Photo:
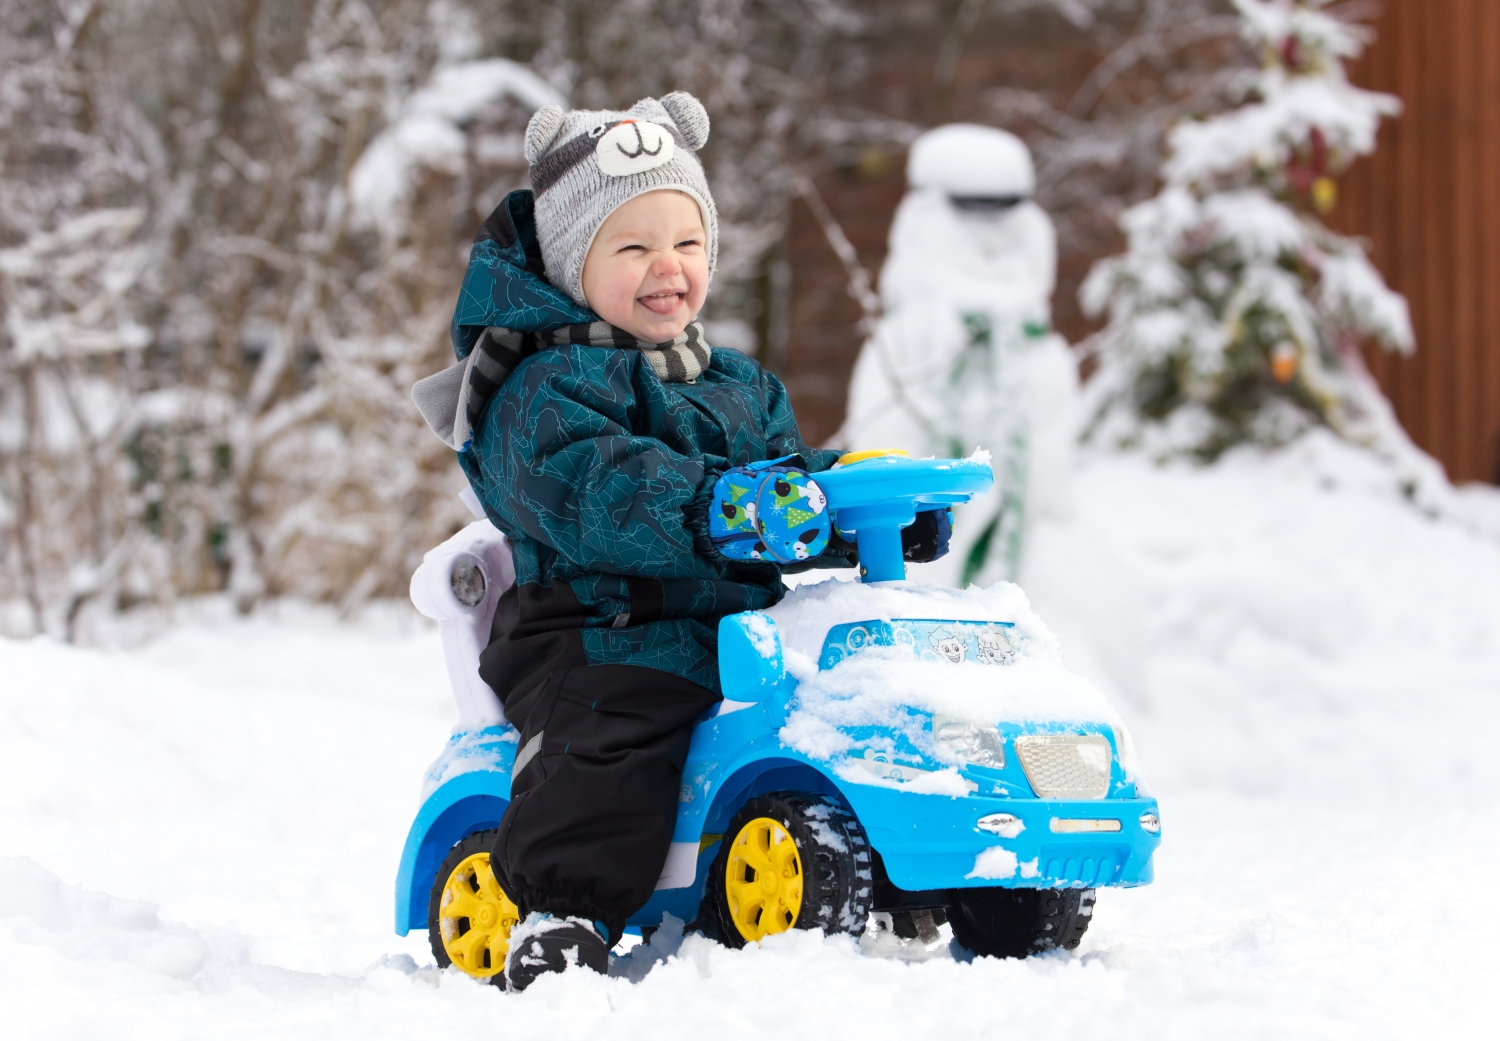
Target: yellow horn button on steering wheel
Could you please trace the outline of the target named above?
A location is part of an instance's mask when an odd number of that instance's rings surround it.
[[[728,851],[725,882],[727,903],[733,923],[745,941],[758,941],[769,935],[785,931],[795,925],[802,904],[804,879],[800,857],[794,839],[782,824],[770,818],[760,817],[748,822],[736,835]]]
[[[868,449],[845,453],[836,462],[842,465],[851,465],[868,459],[893,456],[909,458],[909,453],[901,449]]]
[[[503,971],[511,931],[519,919],[518,909],[500,887],[491,868],[489,853],[477,853],[462,860],[448,877],[440,900],[439,921],[443,946],[452,963],[468,975],[480,978],[491,977]]]

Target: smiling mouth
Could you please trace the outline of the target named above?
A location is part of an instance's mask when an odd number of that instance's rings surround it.
[[[654,313],[661,315],[670,314],[678,309],[685,297],[685,292],[669,291],[663,291],[639,297],[636,301]]]

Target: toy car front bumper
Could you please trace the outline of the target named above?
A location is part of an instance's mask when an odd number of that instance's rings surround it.
[[[889,881],[901,889],[916,891],[970,887],[1065,888],[1143,885],[1153,879],[1152,856],[1161,839],[1157,802],[1149,798],[1085,800],[1081,801],[927,795],[868,785],[847,785],[843,791],[883,861]],[[1000,835],[979,825],[981,820],[999,814],[1011,815],[1021,826],[1006,821]]]

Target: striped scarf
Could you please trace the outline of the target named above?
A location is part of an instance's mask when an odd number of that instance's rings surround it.
[[[487,328],[464,363],[464,373],[452,439],[456,446],[466,444],[492,396],[523,359],[540,350],[571,344],[641,350],[656,375],[665,382],[693,382],[709,366],[711,354],[700,323],[694,320],[673,340],[661,343],[648,343],[604,321],[574,324],[543,332],[518,331],[495,327]]]

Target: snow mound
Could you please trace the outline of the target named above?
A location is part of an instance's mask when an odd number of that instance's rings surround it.
[[[1184,464],[1155,465],[1142,454],[1096,456],[1079,472],[1071,518],[1044,528],[1024,575],[1029,593],[1067,642],[1072,664],[1104,689],[1128,719],[1158,792],[1208,787],[1321,799],[1434,798],[1500,784],[1500,762],[1488,751],[1500,714],[1500,542],[1483,522],[1500,493],[1475,487],[1459,497],[1466,509],[1439,510],[1381,456],[1320,432],[1279,451],[1239,448],[1210,469]]]
[[[139,971],[186,982],[202,971],[208,956],[208,945],[199,933],[179,925],[162,922],[155,905],[139,900],[125,900],[64,883],[55,875],[28,858],[0,858],[0,926],[22,944],[46,948],[88,964],[121,963]]]

